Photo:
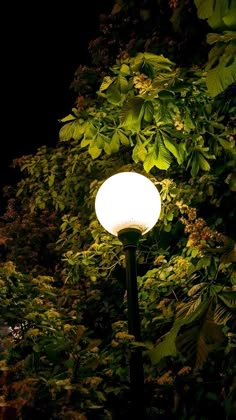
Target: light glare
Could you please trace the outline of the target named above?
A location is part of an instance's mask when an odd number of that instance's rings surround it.
[[[101,225],[110,233],[117,236],[120,231],[127,228],[134,228],[140,230],[142,235],[148,232],[156,223],[159,217],[161,209],[161,200],[159,192],[153,183],[146,176],[133,172],[121,172],[110,177],[102,184],[97,193],[95,203],[95,209],[97,217]]]

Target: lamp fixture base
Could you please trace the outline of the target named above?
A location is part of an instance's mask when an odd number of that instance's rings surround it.
[[[118,237],[119,239],[122,243],[124,247],[124,249],[127,247],[136,247],[142,235],[140,230],[133,228],[125,228],[127,229],[122,229],[122,230],[118,232]]]

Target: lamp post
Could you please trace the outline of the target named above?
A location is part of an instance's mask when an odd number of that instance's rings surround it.
[[[127,294],[128,316],[128,330],[129,334],[133,335],[136,341],[141,341],[140,322],[138,297],[137,278],[136,250],[139,239],[155,225],[159,217],[161,209],[161,201],[159,192],[153,183],[146,176],[133,172],[122,172],[114,175],[109,178],[102,184],[97,193],[95,203],[95,209],[97,217],[101,225],[110,233],[118,237],[122,243],[124,248],[126,265],[126,280]],[[144,378],[142,358],[142,352],[140,347],[136,347],[131,351],[130,362],[131,411],[133,417],[143,419],[145,418],[144,390]]]

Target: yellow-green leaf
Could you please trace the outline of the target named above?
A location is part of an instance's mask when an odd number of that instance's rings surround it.
[[[73,122],[70,122],[62,126],[59,132],[59,140],[62,141],[67,141],[71,139],[72,139],[73,135]]]
[[[120,146],[119,134],[115,131],[112,137],[112,139],[110,145],[111,151],[112,153],[116,153],[119,150]]]
[[[201,153],[198,153],[198,160],[200,168],[205,171],[209,171],[210,170],[210,166],[208,162],[203,156]]]
[[[85,131],[86,127],[86,123],[81,124],[78,120],[75,120],[73,123],[73,131],[72,135],[74,140],[80,140]]]
[[[112,84],[115,79],[114,77],[106,76],[105,76],[100,87],[99,91],[101,92],[105,90]]]
[[[137,163],[141,161],[142,162],[144,162],[146,158],[147,154],[147,151],[145,147],[142,143],[137,143],[134,148],[133,150],[132,157],[134,161],[135,162]]]
[[[100,156],[100,155],[102,151],[102,149],[98,148],[96,144],[93,143],[95,142],[91,143],[88,150],[90,155],[91,155],[92,159],[95,159]]]
[[[124,145],[129,146],[130,143],[128,138],[123,132],[119,130],[119,132],[118,130],[120,142]]]

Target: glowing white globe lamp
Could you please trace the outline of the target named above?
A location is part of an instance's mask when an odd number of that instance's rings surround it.
[[[97,193],[95,203],[95,209],[97,217],[101,225],[110,233],[116,236],[125,229],[134,229],[139,231],[143,235],[153,228],[159,217],[161,209],[161,200],[159,192],[154,184],[144,175],[134,172],[121,172],[112,176],[103,182]]]

